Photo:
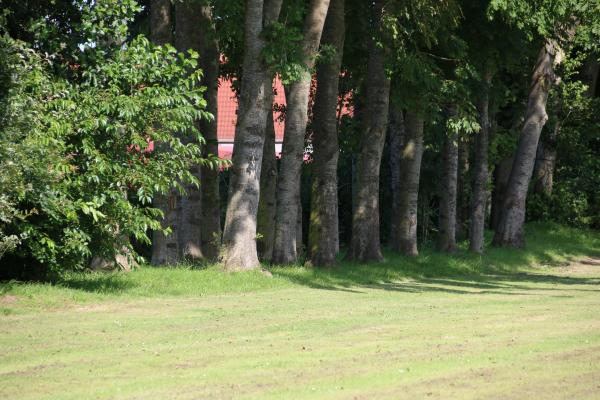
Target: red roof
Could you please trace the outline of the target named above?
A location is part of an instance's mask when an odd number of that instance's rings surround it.
[[[228,79],[219,78],[218,99],[217,132],[219,143],[219,157],[227,159],[231,159],[233,148],[237,118],[238,101],[232,86],[233,81]],[[276,154],[280,154],[283,141],[284,131],[284,123],[281,111],[274,111],[273,116],[274,120],[276,149]],[[285,106],[286,102],[283,84],[277,76],[273,83],[274,95],[274,110],[281,109],[281,106]],[[349,104],[351,97],[351,92],[340,97],[340,106],[337,113],[353,116],[353,112]]]
[[[219,143],[233,143],[235,135],[235,128],[237,120],[237,115],[238,101],[232,86],[232,81],[221,78],[219,81],[218,98],[217,133]],[[283,85],[278,77],[274,81],[274,91],[275,89],[274,105],[285,105],[286,103]],[[284,124],[281,119],[281,111],[274,111],[274,122],[276,138],[276,142],[282,143],[283,139]]]

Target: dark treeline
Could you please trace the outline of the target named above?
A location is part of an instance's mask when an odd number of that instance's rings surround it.
[[[481,254],[488,246],[523,247],[525,221],[550,220],[582,227],[600,228],[600,102],[599,98],[600,8],[595,2],[583,0],[463,1],[250,0],[42,1],[4,0],[1,19],[0,196],[0,276],[30,278],[67,269],[119,266],[126,269],[144,257],[156,265],[190,261],[220,262],[226,271],[257,268],[263,263],[282,265],[303,262],[316,267],[335,267],[340,252],[349,260],[364,263],[382,261],[384,247],[409,256],[418,256],[420,247],[430,243],[442,252],[455,252],[458,242],[467,240],[469,250]],[[232,163],[217,159],[218,79],[234,79],[239,105]],[[286,96],[284,141],[280,159],[275,156],[272,82],[277,75],[283,81]],[[493,242],[486,241],[485,230],[493,230]]]

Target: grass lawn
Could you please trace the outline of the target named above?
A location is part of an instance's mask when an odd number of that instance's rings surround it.
[[[527,226],[527,250],[490,249],[483,258],[461,251],[449,257],[426,249],[416,260],[387,254],[386,263],[364,266],[344,264],[332,272],[300,268],[272,268],[272,278],[258,272],[223,274],[216,268],[143,268],[128,274],[69,274],[54,284],[0,283],[0,399],[197,399],[258,398],[263,399],[488,398],[600,399],[600,234],[538,224]]]

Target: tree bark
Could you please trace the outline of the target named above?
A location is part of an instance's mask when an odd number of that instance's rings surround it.
[[[418,198],[420,174],[421,163],[423,151],[423,140],[424,118],[420,113],[410,110],[405,115],[406,132],[400,167],[400,174],[403,187],[400,198],[397,227],[398,225],[397,242],[393,245],[394,249],[406,255],[413,256],[418,256],[417,237],[417,226]]]
[[[268,113],[266,124],[266,136],[263,149],[263,155],[260,182],[260,194],[258,214],[258,228],[259,238],[257,243],[259,256],[263,262],[270,263],[272,259],[275,227],[276,199],[277,175],[278,175],[275,145],[275,135],[272,106]]]
[[[503,200],[504,199],[514,159],[512,156],[503,159],[495,166],[493,176],[493,181],[492,200],[490,222],[490,229],[495,230],[499,222],[502,208]]]
[[[171,227],[172,233],[166,237],[161,231],[153,231],[151,264],[156,265],[170,264],[178,262],[179,248],[177,234],[178,229],[177,224],[177,207],[179,206],[176,192],[172,189],[168,195],[159,194],[155,196],[153,203],[154,207],[160,209],[163,213],[163,217],[162,224],[163,228]],[[155,44],[162,45],[172,42],[172,25],[171,4],[170,0],[152,0],[150,7],[151,33],[151,39]],[[162,149],[161,150],[168,151],[168,149]]]
[[[202,198],[200,190],[196,185],[189,184],[185,186],[185,194],[181,196],[181,207],[178,217],[177,234],[179,249],[179,259],[186,259],[197,260],[203,258],[201,236]],[[178,3],[175,6],[175,46],[179,52],[183,52],[192,49],[200,52],[202,48],[201,36],[198,33],[198,27],[202,24],[201,13],[201,5],[189,1],[188,2]],[[201,181],[200,167],[198,164],[191,167],[190,172]],[[186,142],[193,139],[186,138],[182,141]]]
[[[438,248],[442,252],[454,252],[456,249],[456,223],[457,201],[458,150],[458,139],[453,132],[447,132],[446,135],[442,152],[443,162],[443,175],[441,185],[441,196],[439,216],[439,225]],[[450,106],[447,111],[447,118],[449,119],[456,116],[456,106]]]
[[[457,186],[457,211],[456,234],[457,240],[461,240],[467,237],[470,206],[469,203],[470,184],[469,186],[470,156],[470,143],[468,138],[460,138],[458,145],[458,163]]]
[[[589,97],[595,97],[596,91],[598,84],[598,80],[600,68],[600,64],[597,58],[599,56],[596,54],[592,54],[589,58],[584,65],[584,67],[582,79],[587,86],[586,95]]]
[[[339,80],[345,33],[345,25],[344,16],[345,0],[331,0],[322,38],[322,43],[335,47],[337,54],[328,62],[320,62],[317,67],[317,88],[313,110],[313,176],[309,236],[309,263],[314,266],[329,267],[335,266],[339,235],[338,216],[337,166],[339,156],[337,111],[339,94]]]
[[[150,33],[152,42],[158,45],[162,45],[172,42],[172,29],[171,6],[171,0],[151,0],[150,9]]]
[[[304,153],[304,143],[308,114],[308,102],[311,83],[311,75],[309,71],[314,65],[314,60],[318,49],[329,4],[329,0],[311,0],[307,16],[304,21],[302,51],[302,61],[308,70],[302,72],[300,79],[289,86],[289,97],[286,92],[287,109],[281,165],[277,183],[277,204],[275,236],[275,241],[273,255],[273,264],[290,264],[296,262],[298,257],[296,226],[299,204],[299,196],[298,191],[300,186],[301,170]]]
[[[200,125],[200,130],[206,142],[202,152],[205,157],[210,154],[218,155],[218,145],[217,130],[219,61],[220,55],[211,6],[203,5],[199,7],[200,24],[198,27],[201,46],[199,64],[203,72],[202,85],[206,87],[204,97],[207,102],[206,110],[214,116],[213,120],[201,120]],[[204,256],[210,260],[216,260],[219,252],[221,236],[219,174],[218,168],[203,166],[201,170],[201,189],[202,201],[201,246]]]
[[[479,116],[479,123],[481,128],[475,138],[474,169],[472,197],[471,198],[471,207],[469,237],[469,249],[474,252],[479,253],[483,253],[484,247],[484,242],[486,207],[486,202],[488,194],[488,181],[489,177],[488,168],[488,153],[490,122],[489,119],[489,90],[491,83],[492,75],[488,70],[484,77],[484,88],[477,105]]]
[[[246,0],[244,56],[240,100],[232,160],[233,164],[230,170],[230,190],[223,236],[222,257],[223,268],[227,271],[254,269],[260,266],[258,258],[256,242],[257,226],[257,215],[259,199],[261,167],[265,137],[266,120],[270,104],[267,92],[271,90],[272,76],[264,64],[262,54],[265,44],[261,34],[263,27],[277,20],[281,6],[282,0],[271,0],[264,3],[260,0]]]
[[[401,190],[400,169],[401,156],[405,132],[403,109],[392,102],[390,105],[390,112],[389,119],[390,123],[388,129],[389,136],[390,156],[389,162],[390,170],[390,187],[392,199],[392,208],[390,214],[390,229],[388,237],[388,243],[391,247],[397,242],[398,226]]]
[[[534,193],[541,195],[548,196],[552,194],[553,184],[553,179],[557,155],[556,141],[559,133],[561,124],[560,121],[556,121],[554,128],[549,134],[542,134],[538,145],[534,169]]]
[[[363,123],[362,147],[358,156],[357,171],[357,191],[356,206],[353,216],[351,243],[346,258],[353,261],[364,262],[379,261],[383,260],[380,241],[379,204],[379,180],[381,161],[388,121],[390,86],[390,81],[385,69],[385,58],[384,49],[377,45],[376,37],[371,36],[369,40],[369,55],[367,68],[366,101]],[[380,36],[382,30],[383,8],[383,0],[376,0],[373,4],[373,15],[371,29],[374,35]]]
[[[519,247],[524,247],[523,230],[527,192],[530,180],[532,176],[537,147],[541,131],[548,118],[546,111],[546,106],[549,90],[555,82],[554,66],[555,58],[558,49],[556,44],[547,40],[539,53],[532,79],[532,85],[530,90],[525,122],[520,135],[519,142],[507,189],[500,220],[494,236],[493,244],[498,246]]]

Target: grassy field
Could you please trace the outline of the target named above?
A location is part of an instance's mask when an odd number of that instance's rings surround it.
[[[530,225],[527,232],[528,246],[524,251],[491,249],[483,258],[460,251],[450,257],[426,250],[416,260],[388,254],[385,263],[366,266],[343,264],[337,270],[323,271],[301,268],[272,268],[272,278],[259,272],[223,274],[216,268],[142,268],[130,274],[70,274],[54,284],[0,283],[0,398],[13,399],[197,399],[258,398],[263,399],[486,398],[600,399],[600,235],[547,225]]]

